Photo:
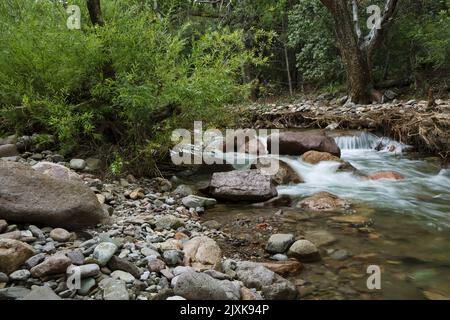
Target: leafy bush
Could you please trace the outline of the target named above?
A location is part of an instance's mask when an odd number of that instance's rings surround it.
[[[186,34],[190,24],[185,24],[175,31],[169,19],[160,20],[152,10],[131,0],[102,2],[105,27],[91,26],[84,0],[73,1],[82,8],[82,30],[70,30],[66,27],[67,15],[62,5],[46,1],[35,2],[31,1],[9,0],[0,4],[0,115],[1,119],[0,130],[28,133],[41,131],[56,135],[64,152],[71,152],[83,145],[113,143],[118,151],[128,153],[124,156],[137,161],[141,158],[163,156],[170,146],[168,140],[173,129],[181,127],[191,128],[194,120],[202,120],[210,126],[216,126],[229,120],[233,115],[223,111],[224,105],[245,99],[249,86],[240,83],[241,67],[246,63],[261,64],[264,59],[245,49],[242,32],[224,29],[219,31],[191,30]],[[112,74],[105,73],[105,67],[111,68]]]

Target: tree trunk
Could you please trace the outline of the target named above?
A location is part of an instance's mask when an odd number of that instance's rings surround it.
[[[347,0],[334,0],[333,15],[336,35],[341,56],[346,69],[350,98],[352,102],[359,103],[369,103],[371,91],[373,90],[373,82],[371,73],[370,60],[368,51],[360,47],[358,36],[354,28],[354,22],[348,4]]]
[[[102,26],[104,25],[104,22],[101,10],[100,1],[101,0],[87,0],[87,6],[89,13],[90,19],[93,25],[97,25]]]

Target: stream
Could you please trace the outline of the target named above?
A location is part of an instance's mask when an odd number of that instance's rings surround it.
[[[406,178],[400,181],[368,180],[349,172],[337,172],[339,164],[334,162],[322,162],[316,165],[307,164],[295,158],[280,157],[304,178],[304,183],[278,187],[278,193],[300,199],[317,192],[327,191],[352,202],[352,214],[366,217],[371,224],[362,228],[333,222],[328,214],[307,211],[291,207],[259,207],[249,204],[220,204],[206,212],[202,220],[215,220],[222,225],[221,230],[229,234],[230,238],[218,239],[228,258],[236,257],[259,261],[270,261],[270,255],[263,250],[270,235],[274,233],[292,233],[297,238],[315,239],[320,243],[321,261],[314,263],[305,263],[302,273],[289,278],[298,286],[302,299],[450,299],[450,169],[442,169],[439,159],[421,157],[412,153],[402,152],[403,146],[391,140],[384,141],[387,147],[380,151],[373,150],[381,140],[376,135],[361,133],[337,133],[335,139],[342,151],[342,158],[350,163],[361,172],[396,171]],[[367,268],[371,264],[381,268],[381,289],[369,290],[366,283],[368,277]]]

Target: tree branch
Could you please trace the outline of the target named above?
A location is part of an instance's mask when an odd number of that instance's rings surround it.
[[[398,0],[386,0],[385,9],[384,7],[384,12],[381,18],[380,29],[375,25],[370,32],[365,38],[362,48],[368,51],[369,53],[373,51],[381,41],[383,33],[387,26],[392,22],[392,18],[395,13],[398,4]]]
[[[361,43],[362,37],[362,32],[360,26],[359,20],[358,5],[356,0],[352,0],[352,7],[353,17],[353,21],[355,25],[355,32],[357,36],[358,42],[359,43]]]

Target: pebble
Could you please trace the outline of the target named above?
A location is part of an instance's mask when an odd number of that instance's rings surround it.
[[[265,250],[271,253],[282,253],[286,252],[289,247],[289,246],[293,244],[295,240],[294,235],[290,234],[273,234],[269,239]]]
[[[129,273],[121,270],[116,270],[111,273],[111,277],[114,279],[116,279],[121,280],[127,283],[133,283],[135,279],[135,277]]]
[[[96,280],[93,278],[87,278],[81,280],[80,289],[77,290],[77,293],[82,296],[86,296],[96,285]]]
[[[163,252],[163,258],[167,265],[171,266],[175,266],[183,263],[184,255],[185,254],[181,251],[177,250],[168,250]]]
[[[68,242],[71,237],[71,233],[64,229],[60,228],[54,228],[50,233],[50,237],[54,240],[58,242]]]
[[[105,266],[117,250],[117,246],[115,244],[108,242],[102,242],[96,246],[93,253],[93,257],[97,260],[100,266]]]
[[[31,275],[30,271],[23,269],[21,270],[19,270],[15,271],[9,275],[10,280],[15,281],[23,281],[27,280],[30,276]]]
[[[34,267],[30,270],[33,277],[39,278],[42,277],[61,273],[65,273],[67,269],[71,264],[71,260],[63,254],[57,254],[48,258],[41,263]]]
[[[107,279],[106,283],[104,284],[103,299],[106,300],[129,300],[129,294],[126,288],[125,282],[124,282],[120,280],[112,279]]]

